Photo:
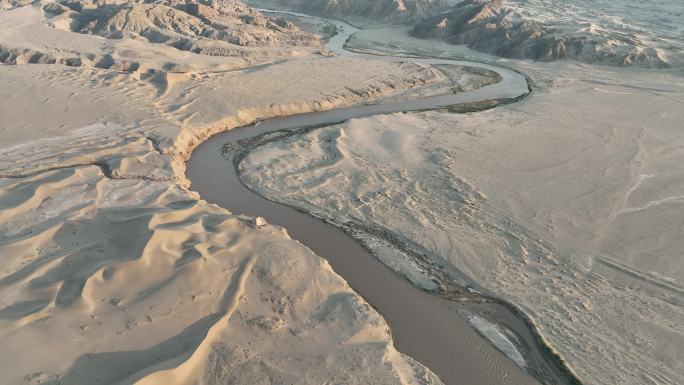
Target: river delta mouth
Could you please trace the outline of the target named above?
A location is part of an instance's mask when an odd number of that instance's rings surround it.
[[[328,261],[334,270],[384,317],[390,327],[396,349],[426,365],[447,384],[533,384],[579,384],[577,378],[566,366],[561,357],[546,345],[529,318],[513,305],[485,293],[454,269],[438,262],[435,256],[428,257],[420,246],[384,229],[370,227],[362,223],[337,223],[321,214],[304,212],[265,198],[249,187],[240,176],[240,162],[251,150],[268,143],[357,118],[389,113],[431,110],[442,110],[452,112],[475,112],[522,100],[531,92],[527,77],[513,70],[482,64],[486,68],[502,75],[499,83],[462,93],[382,104],[366,105],[269,119],[215,135],[196,148],[187,164],[187,174],[193,189],[209,202],[218,204],[236,214],[265,217],[268,222],[285,228],[291,236]],[[445,61],[458,64],[476,66],[480,63]],[[403,260],[402,269],[391,263],[399,259]],[[434,63],[444,63],[443,58]]]

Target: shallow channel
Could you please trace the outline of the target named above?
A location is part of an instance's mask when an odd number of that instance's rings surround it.
[[[193,187],[206,201],[217,204],[236,214],[265,217],[269,223],[285,227],[291,236],[328,261],[335,270],[386,319],[392,331],[396,348],[427,366],[447,384],[558,384],[573,383],[573,379],[561,364],[551,356],[532,328],[528,320],[511,306],[494,298],[462,288],[456,288],[450,296],[436,295],[420,289],[384,265],[343,229],[324,222],[296,209],[267,200],[245,187],[236,171],[238,163],[251,148],[297,131],[333,124],[356,118],[388,113],[433,109],[492,99],[510,102],[520,99],[530,92],[525,77],[515,71],[486,64],[442,59],[387,57],[350,53],[343,48],[343,43],[356,29],[342,22],[331,20],[341,32],[328,42],[328,48],[341,54],[362,57],[372,60],[412,61],[430,64],[451,64],[484,68],[501,74],[501,82],[471,91],[384,104],[367,105],[275,118],[215,135],[196,148],[187,164],[187,176]],[[504,349],[495,347],[491,341],[485,339],[462,315],[472,314],[494,326],[513,345],[524,361],[521,365],[503,353]]]

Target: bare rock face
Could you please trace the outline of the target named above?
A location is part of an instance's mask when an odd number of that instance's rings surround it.
[[[472,48],[503,57],[549,61],[561,59],[573,59],[590,63],[624,66],[635,65],[660,68],[670,66],[667,54],[622,25],[613,27],[600,21],[594,22],[582,22],[582,18],[578,16],[576,21],[560,19],[558,15],[551,13],[544,14],[539,11],[528,11],[531,6],[541,4],[504,0],[465,0],[444,13],[428,17],[417,24],[412,31],[413,36],[424,38],[439,38],[454,44],[465,44]]]
[[[64,20],[66,14],[71,21],[67,23],[71,31],[98,35],[111,39],[131,38],[169,45],[180,49],[209,54],[221,54],[221,49],[228,49],[215,43],[220,42],[243,47],[316,46],[319,42],[315,35],[300,31],[293,25],[283,19],[268,18],[252,8],[237,0],[214,0],[198,2],[194,0],[141,0],[129,1],[68,0],[58,3],[49,3],[44,6],[45,14],[59,16]]]
[[[279,59],[327,53],[319,37],[313,33],[302,31],[283,18],[266,16],[238,0],[37,0],[25,5],[22,0],[0,0],[0,11],[6,27],[0,37],[0,64],[55,64],[92,67],[129,72],[184,72],[201,70],[224,71],[242,68]]]
[[[314,14],[359,22],[388,23],[405,23],[417,20],[444,8],[446,3],[444,0],[284,0],[276,4],[309,13]]]

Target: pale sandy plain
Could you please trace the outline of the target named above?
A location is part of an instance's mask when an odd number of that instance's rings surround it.
[[[63,20],[48,19],[37,4],[0,12],[0,46],[9,65],[0,65],[0,379],[8,384],[90,384],[106,382],[150,384],[299,382],[304,383],[440,383],[426,368],[395,350],[385,321],[319,258],[280,229],[205,203],[188,188],[183,163],[195,146],[211,134],[272,116],[332,108],[374,100],[427,84],[434,86],[452,81],[430,66],[331,57],[319,46],[232,47],[236,56],[206,56],[142,40],[108,39],[69,31]],[[292,199],[321,216],[339,215],[383,226],[417,242],[456,267],[484,289],[514,302],[530,315],[549,344],[559,351],[581,378],[591,383],[682,383],[682,258],[676,253],[681,227],[678,123],[681,119],[681,73],[632,72],[627,83],[624,73],[580,65],[538,65],[504,61],[532,74],[536,95],[526,103],[475,115],[427,113],[364,119],[314,133],[347,132],[336,143],[346,151],[338,181],[348,197],[326,192],[325,186],[289,193],[292,180],[279,176],[283,166],[294,167],[317,154],[302,150],[297,158],[284,156],[271,172],[253,178],[265,194],[287,202]],[[251,157],[247,166],[274,164],[273,153],[291,154],[276,143]],[[320,170],[305,168],[294,177],[321,181]],[[569,122],[579,116],[587,120],[583,132]],[[388,159],[388,149],[404,151],[401,158]],[[380,177],[384,191],[370,190]],[[456,199],[435,200],[435,193]],[[348,196],[365,203],[349,205]],[[426,171],[441,178],[426,180]],[[363,166],[377,173],[359,172]]]
[[[516,305],[529,315],[546,342],[565,359],[570,368],[587,384],[680,384],[684,382],[684,266],[682,257],[684,222],[684,176],[681,165],[684,161],[684,75],[680,69],[660,71],[603,67],[567,62],[543,64],[520,61],[500,61],[531,76],[534,92],[526,101],[484,112],[457,114],[449,111],[386,115],[354,120],[276,141],[253,150],[240,166],[246,184],[270,199],[290,205],[337,224],[356,223],[390,231],[409,245],[465,275],[470,284]],[[405,29],[387,28],[357,34],[350,48],[408,53],[413,50],[445,57],[463,54],[463,49],[436,42],[421,42],[405,35]],[[410,276],[416,284],[430,286],[430,277]],[[389,261],[400,270],[411,261]]]
[[[38,4],[0,11],[0,42],[10,63],[0,68],[0,384],[88,384],[102,383],[151,384],[230,383],[268,384],[276,381],[304,383],[440,383],[424,366],[396,351],[385,321],[319,258],[280,229],[205,203],[189,189],[184,176],[184,162],[193,147],[211,134],[271,116],[334,108],[396,94],[421,85],[452,81],[440,71],[425,65],[351,59],[317,54],[322,47],[277,47],[255,56],[227,57],[204,56],[141,40],[109,39],[52,28]],[[89,58],[108,57],[109,67],[86,60],[73,67],[62,64],[63,55]]]

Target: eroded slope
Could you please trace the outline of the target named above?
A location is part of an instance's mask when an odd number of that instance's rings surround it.
[[[465,44],[472,48],[503,57],[551,61],[561,59],[571,59],[592,63],[623,66],[635,65],[656,68],[682,65],[684,41],[683,16],[684,9],[681,3],[676,1],[667,1],[641,6],[629,1],[590,1],[576,0],[571,2],[550,0],[522,1],[513,0],[466,0],[446,12],[429,17],[416,24],[412,33],[417,37],[443,39],[453,44]]]
[[[0,34],[0,62],[8,64],[38,63],[77,66],[85,65],[129,71],[159,70],[181,72],[198,68],[233,69],[274,60],[324,52],[317,35],[300,31],[291,23],[281,18],[269,18],[236,0],[223,0],[209,3],[170,1],[103,1],[78,0],[72,1],[38,3],[4,12],[1,16],[6,27]]]
[[[251,3],[267,6],[283,7],[321,16],[342,19],[364,24],[381,23],[404,23],[414,21],[444,8],[448,1],[444,0],[281,0],[252,0]]]
[[[0,251],[0,369],[3,381],[10,384],[177,383],[252,383],[280,381],[320,383],[333,378],[345,383],[387,383],[430,384],[439,382],[426,368],[395,351],[384,320],[320,259],[279,229],[208,204],[187,188],[182,165],[194,146],[211,134],[268,117],[339,107],[399,93],[418,86],[445,80],[442,72],[428,66],[309,55],[311,51],[298,51],[304,58],[236,71],[224,71],[273,59],[254,57],[251,45],[248,56],[207,56],[148,41],[146,29],[118,22],[111,25],[131,35],[109,38],[50,27],[40,7],[31,5],[0,12],[1,42],[33,51],[0,68]],[[269,52],[293,52],[286,42],[270,41]],[[84,60],[79,65],[59,60],[64,56]],[[114,31],[94,24],[91,32]],[[369,369],[348,371],[351,365]]]

